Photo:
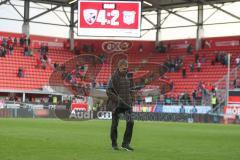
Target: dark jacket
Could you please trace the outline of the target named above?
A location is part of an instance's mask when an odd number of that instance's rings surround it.
[[[126,76],[121,76],[119,70],[117,70],[112,76],[110,80],[109,81],[108,86],[106,92],[108,97],[107,104],[107,108],[110,110],[115,111],[116,108],[124,108],[128,109],[132,108],[134,94],[133,87],[134,86],[132,81]]]

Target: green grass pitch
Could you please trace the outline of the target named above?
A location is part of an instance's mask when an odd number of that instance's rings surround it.
[[[240,126],[236,125],[202,124],[173,123],[171,122],[143,122],[139,121],[135,122],[132,145],[135,149],[134,153],[122,150],[118,151],[112,151],[109,137],[110,121],[93,120],[89,121],[68,122],[55,119],[0,119],[0,160],[240,160]],[[119,135],[118,142],[120,145],[125,127],[125,122],[121,121],[119,125]]]

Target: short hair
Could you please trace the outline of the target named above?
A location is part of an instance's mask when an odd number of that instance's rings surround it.
[[[118,64],[118,68],[123,65],[128,65],[128,61],[126,59],[123,59],[119,60]]]

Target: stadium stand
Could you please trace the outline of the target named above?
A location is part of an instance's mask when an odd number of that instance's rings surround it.
[[[80,46],[80,49],[86,47],[87,45],[92,47],[89,52],[85,50],[80,51],[80,54],[93,54],[97,56],[105,55],[103,63],[93,67],[89,65],[88,72],[86,77],[90,77],[92,72],[97,68],[101,68],[100,73],[95,73],[97,86],[102,86],[106,85],[113,69],[114,68],[111,63],[116,63],[110,57],[115,53],[125,54],[130,63],[130,70],[134,72],[134,78],[143,77],[156,69],[156,66],[149,65],[151,63],[164,66],[164,62],[169,58],[174,59],[180,56],[183,61],[182,67],[177,71],[164,70],[162,75],[155,79],[145,86],[147,88],[151,88],[151,86],[159,86],[161,91],[164,90],[162,93],[174,94],[177,98],[182,93],[187,92],[190,96],[201,81],[207,85],[211,84],[213,87],[227,72],[227,67],[219,62],[215,62],[217,54],[222,52],[231,54],[231,67],[232,69],[236,67],[235,59],[239,56],[240,49],[239,44],[238,37],[222,37],[203,40],[204,44],[201,50],[197,53],[194,50],[192,54],[187,53],[187,47],[191,44],[195,44],[194,40],[187,40],[165,41],[162,45],[166,47],[165,53],[160,53],[155,50],[154,42],[147,42],[110,41],[116,45],[123,46],[120,51],[114,51],[114,49],[118,49],[120,47],[116,47],[111,50],[104,50],[104,43],[107,41],[100,40],[98,41],[86,40],[83,44],[81,40],[77,40],[75,46]],[[0,58],[0,76],[2,77],[0,87],[3,90],[41,90],[44,86],[49,85],[49,80],[50,76],[54,70],[53,66],[54,62],[60,65],[73,58],[75,54],[67,49],[68,45],[60,45],[56,42],[57,47],[49,46],[48,57],[52,63],[47,65],[46,69],[38,68],[36,67],[40,54],[41,43],[46,43],[50,44],[57,39],[56,38],[31,36],[31,47],[33,52],[33,56],[24,56],[24,47],[20,45],[14,46],[13,55],[6,55],[6,57]],[[16,37],[20,38],[21,35],[9,33],[0,33],[4,37]],[[21,66],[24,70],[25,75],[22,79],[17,76],[18,70]],[[196,60],[196,53],[201,64],[201,70],[199,73],[196,69],[197,67]],[[186,78],[182,77],[182,68],[186,67]],[[189,66],[194,63],[194,71],[190,72]],[[173,82],[173,89],[170,93],[170,81]],[[59,42],[67,42],[64,39]],[[91,78],[86,80],[90,82]],[[74,61],[73,64],[77,64]],[[76,66],[72,66],[73,69]]]

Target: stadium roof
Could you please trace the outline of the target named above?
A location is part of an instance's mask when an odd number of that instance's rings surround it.
[[[209,5],[221,3],[234,2],[238,1],[236,0],[145,0],[143,1],[150,3],[148,4],[144,3],[143,8],[148,10],[155,9],[171,9],[175,8],[186,7],[197,6],[199,4]],[[152,3],[152,7],[151,5]]]
[[[143,0],[147,3],[143,3],[143,8],[146,10],[166,9],[170,9],[183,7],[187,7],[196,6],[199,4],[209,5],[210,4],[216,4],[220,3],[235,2],[239,0]],[[33,2],[34,2],[50,4],[67,6],[70,4],[68,3],[75,0],[29,0]]]

